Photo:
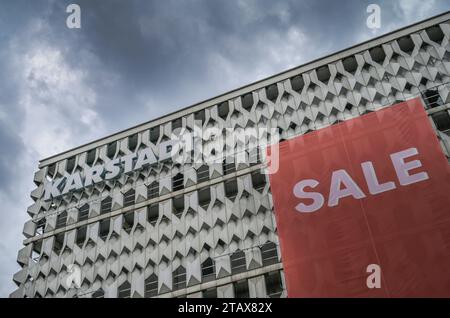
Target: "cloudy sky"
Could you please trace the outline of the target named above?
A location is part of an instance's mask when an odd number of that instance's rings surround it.
[[[217,0],[160,0],[156,1],[74,0],[69,1],[37,0],[0,0],[0,256],[0,297],[6,297],[15,289],[11,276],[20,269],[15,260],[23,239],[22,232],[23,224],[28,218],[26,208],[33,203],[28,194],[34,189],[32,179],[38,164],[38,160],[225,92],[401,27],[449,10],[450,0],[347,1]],[[67,29],[65,9],[72,2],[81,6],[81,29]],[[366,27],[367,7],[372,2],[381,6],[381,28],[375,31]]]

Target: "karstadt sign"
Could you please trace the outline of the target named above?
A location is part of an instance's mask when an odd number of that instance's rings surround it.
[[[258,157],[255,153],[268,145],[271,151],[269,155],[262,154],[268,167],[262,172],[268,174],[272,173],[278,169],[278,145],[279,137],[277,128],[231,128],[221,129],[214,127],[204,129],[196,125],[193,132],[181,130],[176,131],[169,140],[159,143],[156,154],[150,146],[136,152],[113,159],[103,164],[98,164],[91,167],[86,167],[83,172],[66,173],[63,177],[47,181],[44,190],[44,201],[48,201],[54,198],[58,198],[69,193],[87,188],[99,183],[119,178],[124,174],[129,174],[168,161],[172,161],[180,164],[187,163],[222,163],[225,157],[226,162],[245,163],[255,163]],[[250,153],[255,154],[250,157]]]

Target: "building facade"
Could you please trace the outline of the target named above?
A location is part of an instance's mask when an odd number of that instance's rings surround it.
[[[180,163],[167,160],[80,187],[66,193],[52,193],[51,184],[76,173],[85,180],[87,172],[98,166],[113,162],[147,149],[160,157],[161,144],[172,139],[174,130],[193,131],[196,122],[204,128],[276,128],[282,139],[288,139],[362,115],[413,97],[422,96],[430,119],[447,157],[450,151],[450,13],[446,13],[380,37],[154,120],[40,161],[39,168],[33,177],[37,188],[30,194],[34,202],[27,211],[31,219],[24,226],[24,247],[19,251],[17,261],[22,269],[12,277],[17,287],[10,297],[287,297],[268,175],[263,173],[265,168],[262,151],[244,150],[245,158],[254,158],[252,162]],[[73,279],[74,267],[81,276]]]

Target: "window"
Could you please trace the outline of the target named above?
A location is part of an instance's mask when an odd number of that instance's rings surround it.
[[[182,173],[177,173],[172,179],[172,190],[175,191],[179,190],[184,188],[184,177]]]
[[[411,38],[410,36],[405,36],[397,41],[401,50],[407,53],[411,53],[413,51],[414,47],[414,43]]]
[[[136,149],[138,142],[138,134],[134,134],[134,135],[128,137],[128,149],[132,151],[134,151]]]
[[[438,130],[448,134],[450,133],[450,115],[448,110],[444,110],[435,113],[431,115],[436,126]]]
[[[248,110],[252,107],[253,103],[253,97],[252,93],[249,93],[241,97],[242,101],[242,107],[247,110]]]
[[[323,66],[316,70],[318,80],[326,84],[327,84],[329,80],[331,75],[330,72],[329,68],[326,64],[326,66]]]
[[[129,212],[123,215],[122,224],[123,229],[129,234],[134,224],[134,210],[133,212]]]
[[[233,283],[234,293],[235,298],[247,298],[251,297],[249,295],[248,283],[246,279],[245,279]]]
[[[56,229],[58,229],[66,226],[67,217],[67,213],[68,212],[64,211],[58,215],[57,218],[56,225]]]
[[[77,229],[76,236],[76,243],[80,248],[84,244],[86,237],[87,230],[87,226],[82,226]]]
[[[225,158],[223,161],[222,165],[223,169],[223,174],[226,175],[232,173],[236,171],[236,169],[234,161],[230,161],[233,159],[229,158]]]
[[[207,282],[215,279],[215,263],[212,258],[208,257],[201,265],[202,277],[202,282]]]
[[[443,103],[439,94],[439,91],[436,89],[429,89],[422,93],[422,96],[426,106],[426,108],[432,108],[443,105]]]
[[[172,206],[173,214],[174,214],[179,218],[181,218],[184,208],[184,197],[185,196],[182,195],[172,198]]]
[[[111,212],[112,206],[112,198],[108,196],[109,197],[107,197],[101,201],[101,204],[100,213],[103,214],[110,212]]]
[[[265,274],[264,279],[265,277],[266,293],[269,298],[280,298],[281,295],[283,291],[283,287],[281,277],[280,271],[276,271],[274,272],[270,272]]]
[[[249,150],[249,162],[251,166],[253,166],[257,164],[261,163],[260,156],[260,151],[258,147],[255,147]]]
[[[202,293],[202,298],[217,298],[217,289],[215,288],[208,288],[210,289],[203,290]]]
[[[278,88],[276,84],[273,84],[265,88],[266,92],[266,94],[267,98],[273,102],[277,99],[279,92],[278,93]]]
[[[40,219],[36,222],[36,235],[40,235],[44,233],[46,224],[46,218],[44,217]]]
[[[203,110],[196,112],[194,115],[194,120],[196,121],[200,121],[201,123],[201,125],[203,125],[205,121],[205,110]]]
[[[184,267],[183,266],[179,266],[173,273],[173,290],[176,290],[181,289],[186,287],[186,271]]]
[[[380,46],[373,48],[369,51],[370,57],[371,55],[372,60],[380,64],[383,62],[386,56],[386,55],[382,47]]]
[[[226,101],[222,103],[218,106],[218,114],[221,119],[226,120],[227,116],[229,112],[229,106],[227,101]]]
[[[113,159],[115,155],[117,146],[117,142],[113,142],[107,145],[107,156],[109,159]]]
[[[153,204],[147,207],[147,218],[148,222],[154,226],[156,223],[158,219],[159,215],[159,204],[157,203],[155,204]]]
[[[79,208],[78,216],[78,220],[79,222],[82,221],[87,220],[89,216],[89,204],[85,203],[81,208]]]
[[[197,176],[197,183],[200,183],[209,180],[209,167],[206,165],[201,165],[203,166],[199,167],[197,171],[196,170]]]
[[[224,183],[225,190],[225,194],[227,198],[228,198],[232,201],[234,201],[236,197],[238,192],[237,181],[235,178],[234,180],[230,180]]]
[[[75,167],[75,157],[70,157],[72,158],[67,159],[66,164],[66,170],[69,174],[72,173]]]
[[[135,204],[135,190],[133,189],[131,189],[124,194],[124,199],[123,206],[126,207],[131,206]]]
[[[246,264],[245,253],[240,250],[236,250],[230,257],[232,274],[237,274],[246,271]]]
[[[53,251],[58,255],[60,255],[64,241],[64,233],[60,233],[55,236],[53,247]]]
[[[151,274],[145,281],[145,292],[144,297],[147,298],[157,296],[158,292],[158,278],[155,274]]]
[[[252,184],[255,189],[259,192],[262,193],[266,185],[266,182],[265,175],[259,172],[261,171],[256,171],[251,174]]]
[[[104,219],[106,220],[101,220],[99,226],[99,237],[104,241],[106,241],[108,235],[110,230],[110,219]]]
[[[161,127],[158,126],[150,128],[149,140],[154,144],[158,141],[160,134],[160,128]]]
[[[159,196],[159,182],[157,181],[153,181],[152,183],[148,185],[147,190],[147,199],[151,199],[156,198]]]
[[[268,242],[263,245],[262,245],[260,249],[261,251],[262,262],[263,266],[266,266],[278,263],[278,257],[276,244],[272,242]]]
[[[86,157],[86,164],[90,166],[94,163],[96,155],[96,149],[92,149],[88,151]]]
[[[97,290],[92,294],[92,298],[104,298],[104,292],[102,288],[101,288]]]
[[[119,286],[118,291],[118,298],[130,298],[131,294],[131,286],[129,282],[127,281],[126,281],[121,285]]]
[[[352,74],[355,74],[356,69],[357,71],[358,66],[356,58],[353,56],[351,56],[346,58],[342,61],[345,71],[346,71]]]
[[[180,118],[173,120],[172,123],[172,132],[182,127],[182,118]]]
[[[199,206],[201,206],[206,211],[211,201],[211,197],[210,188],[208,187],[200,190],[198,190],[198,198]]]

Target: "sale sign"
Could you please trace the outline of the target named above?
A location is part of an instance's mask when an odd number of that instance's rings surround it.
[[[280,143],[278,172],[269,176],[276,217],[288,297],[450,297],[450,166],[441,148],[419,97]]]

